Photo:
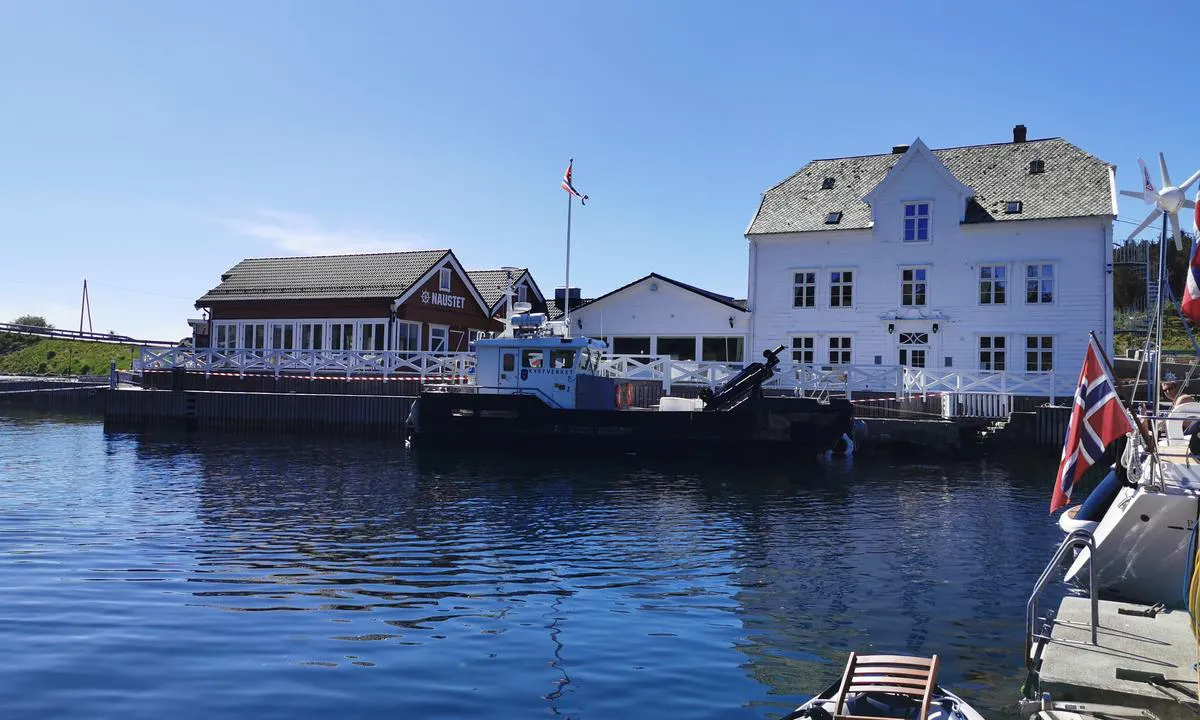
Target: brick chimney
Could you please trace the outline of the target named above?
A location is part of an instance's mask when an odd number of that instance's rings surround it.
[[[1013,143],[1024,143],[1027,139],[1027,127],[1023,124],[1018,124],[1013,127]]]

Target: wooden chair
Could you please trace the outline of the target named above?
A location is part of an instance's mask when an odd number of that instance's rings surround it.
[[[920,698],[921,706],[917,720],[925,720],[936,683],[938,667],[938,655],[928,658],[888,655],[859,656],[851,652],[835,701],[833,717],[838,720],[873,720],[873,716],[859,716],[846,714],[843,707],[848,694],[856,692],[873,692],[894,694]]]

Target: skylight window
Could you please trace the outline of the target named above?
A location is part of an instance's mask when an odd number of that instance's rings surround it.
[[[1017,214],[1023,212],[1023,202],[1018,200],[1019,201],[1008,201],[1005,206],[1005,214]]]
[[[1037,159],[1030,161],[1029,168],[1029,174],[1039,174],[1045,172],[1045,165],[1044,160]]]
[[[825,190],[833,189],[835,184],[835,178],[831,177],[827,177],[823,179],[822,185],[822,189]]]
[[[825,224],[839,224],[843,213],[840,211],[828,212],[825,220]]]

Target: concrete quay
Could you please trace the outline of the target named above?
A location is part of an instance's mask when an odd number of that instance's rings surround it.
[[[1051,622],[1049,638],[1042,651],[1038,690],[1051,695],[1052,700],[1108,704],[1150,710],[1162,720],[1195,720],[1200,708],[1197,704],[1197,646],[1191,630],[1188,612],[1180,610],[1163,610],[1151,617],[1143,614],[1147,606],[1107,601],[1099,602],[1098,646],[1090,643],[1090,602],[1087,598],[1066,597]],[[1149,676],[1160,676],[1164,682],[1146,682]]]

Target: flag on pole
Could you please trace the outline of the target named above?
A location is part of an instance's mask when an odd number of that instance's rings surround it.
[[[1133,422],[1117,394],[1115,382],[1102,359],[1095,338],[1091,337],[1089,341],[1075,396],[1058,471],[1056,477],[1050,512],[1054,513],[1068,504],[1074,486],[1087,469],[1096,462],[1110,443],[1134,429]]]
[[[1200,245],[1200,239],[1194,238],[1191,253],[1181,305],[1181,312],[1194,324],[1200,324],[1200,254],[1197,253],[1197,249]],[[1196,213],[1200,216],[1200,210]]]
[[[581,199],[581,205],[585,205],[588,196],[580,193],[573,187],[572,176],[573,159],[571,159],[565,172],[561,187],[573,196]]]

